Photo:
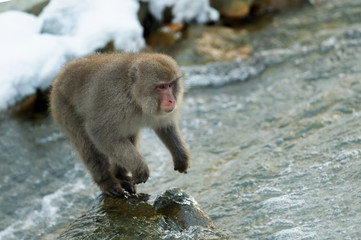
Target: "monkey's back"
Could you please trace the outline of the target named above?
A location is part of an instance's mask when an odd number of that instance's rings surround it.
[[[55,120],[62,118],[61,113],[63,108],[61,108],[55,106],[66,102],[69,105],[71,105],[74,111],[81,115],[87,115],[93,109],[102,109],[105,100],[108,105],[112,103],[108,101],[114,99],[123,93],[120,91],[129,87],[129,82],[127,77],[123,76],[127,74],[127,67],[129,59],[127,54],[116,53],[114,54],[106,54],[102,55],[98,54],[92,55],[72,61],[66,65],[53,82],[50,97],[50,104],[51,112]]]

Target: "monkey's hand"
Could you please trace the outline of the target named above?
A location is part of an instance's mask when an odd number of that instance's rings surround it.
[[[181,173],[187,173],[187,169],[189,168],[189,158],[188,156],[184,156],[182,157],[178,157],[173,159],[174,163],[174,169],[175,171],[179,171]]]
[[[143,164],[139,164],[138,168],[133,172],[132,173],[133,180],[135,184],[144,183],[146,182],[149,177],[149,169],[146,163],[144,162],[141,163]]]

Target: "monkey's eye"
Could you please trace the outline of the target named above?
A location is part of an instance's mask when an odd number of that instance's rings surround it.
[[[175,86],[176,82],[177,81],[171,81],[173,82],[169,83],[169,87],[172,88]]]
[[[160,89],[165,89],[166,87],[166,85],[165,84],[161,84],[156,87]]]

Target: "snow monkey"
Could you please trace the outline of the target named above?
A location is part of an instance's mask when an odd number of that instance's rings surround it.
[[[178,120],[180,114],[179,107],[182,102],[184,90],[182,74],[177,64],[172,58],[162,54],[113,53],[104,55],[98,54],[75,60],[67,64],[54,81],[52,85],[50,97],[50,110],[54,120],[64,130],[91,174],[94,181],[104,193],[114,198],[123,196],[125,192],[136,193],[136,184],[147,182],[149,175],[149,170],[146,162],[139,150],[140,130],[145,127],[152,128],[172,154],[174,169],[182,173],[187,173],[190,155],[179,129]]]

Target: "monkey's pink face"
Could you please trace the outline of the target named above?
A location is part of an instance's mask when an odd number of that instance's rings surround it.
[[[156,91],[160,96],[160,109],[162,112],[169,113],[173,111],[176,107],[176,100],[174,96],[174,91],[176,84],[176,80],[169,82],[159,82],[156,86]]]

